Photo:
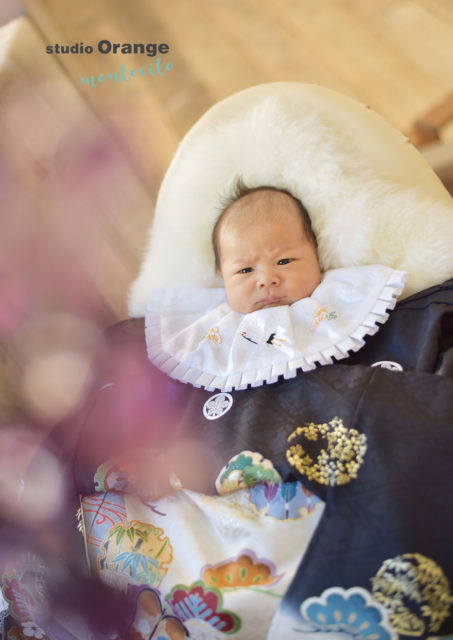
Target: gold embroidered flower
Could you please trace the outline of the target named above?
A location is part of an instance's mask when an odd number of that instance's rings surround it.
[[[371,579],[372,587],[372,593],[375,600],[383,604],[389,611],[389,620],[398,633],[418,637],[427,635],[426,631],[437,632],[449,614],[453,600],[448,580],[443,571],[433,560],[418,553],[406,554],[385,560],[375,577]]]
[[[329,422],[321,424],[309,423],[295,429],[288,438],[288,443],[297,438],[302,441],[288,447],[286,454],[289,463],[309,480],[313,480],[321,484],[333,486],[345,484],[356,478],[363,461],[367,449],[366,436],[355,429],[347,429],[340,418],[336,417]]]

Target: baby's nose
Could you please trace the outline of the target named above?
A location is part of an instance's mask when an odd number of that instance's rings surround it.
[[[279,284],[280,279],[275,269],[271,268],[267,268],[260,270],[258,278],[258,284],[260,288],[263,288],[271,286],[275,286]]]

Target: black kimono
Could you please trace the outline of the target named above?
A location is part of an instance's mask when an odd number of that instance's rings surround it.
[[[163,453],[155,462],[155,484],[148,489],[154,498],[173,490],[165,468],[165,452],[178,440],[201,442],[211,453],[198,474],[187,475],[184,467],[171,469],[184,487],[207,494],[216,494],[215,482],[221,467],[244,450],[259,451],[277,470],[283,482],[299,481],[326,503],[320,523],[275,616],[268,637],[294,638],[321,632],[344,633],[346,637],[381,638],[420,638],[453,634],[453,503],[449,496],[453,482],[453,280],[399,301],[386,324],[373,336],[366,338],[365,346],[345,360],[268,385],[227,394],[213,394],[173,380],[155,368],[146,357],[143,319],[127,320],[107,330],[99,358],[92,394],[78,415],[56,429],[46,446],[66,461],[68,498],[95,493],[94,477],[102,462],[114,459],[133,442]],[[59,602],[62,593],[71,594],[74,609],[84,612],[95,631],[93,637],[105,638],[112,629],[125,639],[135,614],[136,598],[144,591],[131,589],[128,598],[117,598],[77,569],[79,542],[74,542],[63,561],[71,568],[63,579],[53,570],[47,582],[58,584],[59,595],[50,583],[52,602]],[[185,637],[184,619],[162,612],[180,630],[167,637]],[[52,529],[60,535],[68,536],[68,515],[64,513]],[[57,629],[49,623],[47,637],[60,640]],[[218,399],[209,406],[208,399],[215,395]]]

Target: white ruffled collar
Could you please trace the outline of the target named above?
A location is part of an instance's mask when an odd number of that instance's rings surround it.
[[[364,346],[364,337],[378,332],[378,323],[385,322],[404,286],[407,274],[384,266],[374,265],[337,269],[326,272],[320,284],[309,298],[304,298],[289,306],[274,307],[244,314],[233,311],[227,303],[225,289],[187,288],[171,288],[153,292],[146,311],[145,328],[148,356],[155,365],[173,378],[209,390],[227,391],[276,382],[279,376],[294,377],[298,370],[307,371],[319,365],[332,364],[332,358],[341,359]]]

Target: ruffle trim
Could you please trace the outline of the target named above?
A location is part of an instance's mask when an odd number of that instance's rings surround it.
[[[269,367],[255,368],[226,376],[218,376],[183,363],[167,352],[162,345],[159,317],[159,312],[150,312],[147,317],[145,332],[148,356],[155,366],[171,377],[198,388],[204,387],[208,392],[218,390],[226,392],[261,386],[265,383],[270,384],[277,382],[280,377],[287,379],[294,378],[299,370],[304,372],[312,370],[319,366],[333,364],[333,360],[340,360],[361,349],[365,343],[364,338],[375,334],[379,329],[379,325],[385,323],[389,316],[388,312],[394,309],[408,276],[406,271],[393,270],[381,291],[373,308],[350,335],[326,348],[307,356],[301,356]]]

